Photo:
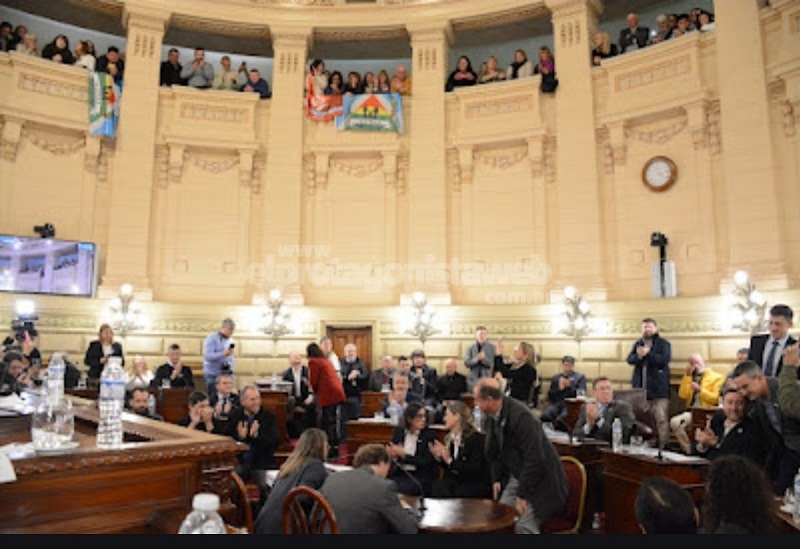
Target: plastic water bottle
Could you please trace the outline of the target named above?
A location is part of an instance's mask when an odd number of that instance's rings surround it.
[[[125,379],[120,357],[109,357],[101,375],[98,404],[100,418],[98,424],[96,441],[98,447],[107,448],[119,447],[123,440],[123,426],[121,417],[124,405],[125,393]]]
[[[617,417],[613,420],[612,427],[612,451],[616,453],[621,451],[623,434],[622,429],[621,419]]]
[[[218,512],[220,504],[220,500],[218,495],[214,493],[199,493],[194,496],[192,505],[193,509],[186,517],[182,523],[179,530],[178,534],[226,534],[226,528],[224,522]]]
[[[154,416],[156,413],[156,399],[153,393],[150,393],[148,397],[148,412],[150,416]]]
[[[483,414],[481,410],[477,404],[473,407],[473,421],[475,425],[479,430],[483,430]]]
[[[52,404],[56,404],[63,398],[64,394],[65,363],[63,357],[56,352],[52,357],[48,366],[47,373],[47,391],[48,399]]]
[[[794,478],[794,504],[792,508],[793,510],[793,520],[796,525],[800,525],[800,471],[799,469]]]

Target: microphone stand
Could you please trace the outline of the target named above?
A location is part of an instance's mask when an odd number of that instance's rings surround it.
[[[426,509],[424,498],[424,489],[422,485],[418,479],[404,468],[397,458],[392,458],[393,463],[395,467],[401,470],[416,486],[420,492],[420,496],[418,506],[418,510],[420,517]]]
[[[660,433],[658,429],[656,427],[656,432],[657,452],[657,456],[656,456],[659,461],[663,461],[664,459],[663,455],[662,454],[662,447]]]

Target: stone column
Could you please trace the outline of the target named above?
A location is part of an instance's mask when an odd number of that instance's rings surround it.
[[[779,200],[773,141],[770,129],[770,118],[762,115],[769,102],[764,57],[764,44],[757,0],[742,0],[735,2],[715,2],[715,28],[720,105],[721,148],[729,249],[727,269],[730,276],[738,269],[746,269],[762,289],[784,289],[787,284],[787,275],[782,246],[785,241],[779,219]]]
[[[409,173],[407,193],[407,246],[404,260],[407,265],[415,264],[421,267],[414,270],[415,280],[410,280],[406,277],[403,294],[407,297],[417,291],[425,291],[432,302],[450,303],[450,291],[447,281],[435,276],[435,265],[448,263],[447,226],[448,219],[445,94],[444,90],[448,68],[449,45],[452,41],[452,29],[448,23],[408,25],[412,46],[412,68],[410,72],[413,82],[411,101],[410,127],[414,137],[409,142]]]
[[[268,147],[267,152],[266,176],[262,194],[263,210],[269,213],[269,219],[264,228],[261,244],[261,261],[267,261],[267,283],[273,286],[281,286],[285,302],[292,304],[304,303],[301,287],[296,280],[287,285],[281,284],[270,284],[271,280],[268,258],[273,258],[274,262],[282,264],[298,273],[302,266],[300,255],[279,256],[279,247],[290,247],[316,243],[302,241],[303,196],[304,116],[302,104],[307,68],[307,57],[311,39],[311,27],[270,27],[274,54]],[[262,289],[267,295],[271,287]],[[258,294],[254,300],[264,297]]]
[[[109,217],[109,229],[105,268],[99,291],[100,297],[117,295],[120,285],[126,282],[132,284],[138,299],[152,299],[152,293],[148,272],[152,186],[154,179],[154,162],[159,96],[159,73],[163,35],[171,14],[159,4],[128,0],[123,7],[123,23],[127,30],[125,74],[120,104],[120,119],[116,138]]]
[[[556,73],[560,83],[554,98],[557,116],[557,157],[556,164],[558,186],[555,190],[558,209],[557,246],[549,247],[555,278],[552,288],[556,293],[568,285],[576,286],[583,293],[605,298],[606,290],[603,239],[595,127],[595,114],[590,60],[591,40],[602,6],[601,0],[546,0],[547,7],[551,10],[554,35]],[[530,55],[531,59],[539,59],[537,50]]]

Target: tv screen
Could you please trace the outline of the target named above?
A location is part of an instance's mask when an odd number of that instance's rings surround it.
[[[96,283],[97,249],[95,243],[46,238],[10,235],[0,235],[0,291],[6,292],[62,295],[91,297],[95,295]]]

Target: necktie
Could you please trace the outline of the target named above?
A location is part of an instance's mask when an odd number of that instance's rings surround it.
[[[779,341],[772,341],[772,347],[769,352],[766,364],[765,365],[765,376],[772,376],[774,369],[774,362],[777,351],[779,345]]]

